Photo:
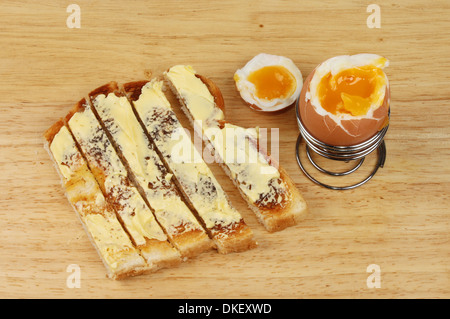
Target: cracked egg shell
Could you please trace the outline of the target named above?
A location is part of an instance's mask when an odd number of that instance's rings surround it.
[[[315,138],[324,143],[335,146],[349,146],[356,145],[365,141],[372,137],[383,128],[388,125],[389,119],[390,90],[388,81],[386,76],[383,71],[382,74],[385,78],[385,83],[379,88],[378,99],[375,104],[372,103],[367,111],[355,111],[350,107],[348,107],[351,111],[341,108],[342,113],[338,111],[332,112],[323,108],[320,102],[326,100],[322,96],[318,96],[318,92],[325,92],[317,87],[323,83],[325,74],[331,77],[333,72],[328,73],[328,69],[333,71],[333,63],[338,62],[340,57],[336,57],[334,61],[331,59],[324,62],[330,64],[321,69],[322,63],[306,78],[299,99],[299,105],[298,110],[301,122],[306,130]],[[357,56],[341,56],[346,62],[341,64],[341,66],[334,70],[334,75],[339,74],[339,72],[353,68],[361,68],[368,65],[363,62],[365,59],[375,61],[373,66],[382,68],[388,65],[388,61],[382,57],[370,54],[362,54]],[[378,62],[378,66],[377,65],[376,59],[384,59]],[[348,57],[357,57],[353,61]],[[359,63],[352,63],[355,61]]]

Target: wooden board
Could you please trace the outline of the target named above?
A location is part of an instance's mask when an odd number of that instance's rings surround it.
[[[381,11],[381,28],[369,28],[366,1],[151,1],[76,1],[81,11],[81,28],[68,28],[66,21],[71,13],[66,11],[71,1],[4,1],[0,4],[0,171],[0,298],[225,298],[230,297],[251,298],[450,298],[449,247],[450,130],[449,126],[450,70],[450,3],[446,1],[377,1]],[[221,255],[213,251],[186,262],[176,268],[118,282],[105,279],[105,269],[63,194],[58,176],[43,146],[42,133],[91,90],[111,80],[122,82],[143,79],[150,71],[157,74],[177,63],[190,63],[201,73],[214,79],[223,92],[229,120],[237,125],[279,129],[280,162],[292,177],[310,205],[310,216],[297,226],[272,234],[265,231],[221,170],[211,165],[219,180],[256,235],[260,247],[244,253]],[[309,181],[298,168],[294,153],[298,130],[293,108],[278,114],[258,114],[244,105],[234,87],[233,76],[236,69],[260,52],[287,56],[294,61],[306,77],[318,63],[336,55],[369,52],[386,56],[392,63],[387,69],[392,91],[391,124],[385,140],[388,154],[385,165],[368,184],[351,191],[333,191],[318,186]],[[79,288],[71,288],[68,265],[77,264],[81,272]],[[380,288],[371,288],[367,283],[372,263],[379,266]],[[375,159],[373,153],[361,171],[361,176],[368,172]],[[327,179],[334,183],[341,183],[340,179]]]

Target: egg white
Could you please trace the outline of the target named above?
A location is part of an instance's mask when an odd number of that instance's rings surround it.
[[[255,105],[265,111],[274,111],[282,109],[294,103],[299,96],[303,85],[303,78],[301,72],[291,59],[281,56],[273,55],[264,53],[260,53],[248,62],[243,68],[236,71],[234,77],[236,82],[236,86],[243,100],[250,104]],[[290,96],[283,98],[276,98],[271,100],[258,98],[256,94],[256,88],[254,84],[248,81],[248,77],[251,73],[267,66],[283,66],[292,74],[296,82],[296,89]]]

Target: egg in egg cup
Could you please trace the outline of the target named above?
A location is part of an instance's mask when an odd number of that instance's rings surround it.
[[[374,176],[379,167],[383,167],[386,155],[385,143],[383,139],[389,126],[390,98],[389,80],[383,70],[390,62],[384,57],[374,54],[359,54],[351,56],[347,55],[334,57],[320,64],[306,79],[296,105],[296,114],[300,133],[297,140],[296,151],[297,161],[304,174],[318,184],[331,189],[352,189],[365,183]],[[308,158],[315,168],[324,173],[335,176],[347,175],[357,170],[362,164],[366,156],[378,149],[378,160],[374,169],[365,179],[358,183],[346,186],[333,186],[320,182],[308,173],[302,163],[299,154],[300,141],[305,139]],[[343,161],[359,160],[357,164],[349,170],[338,173],[323,169],[312,159],[310,150],[328,159]]]

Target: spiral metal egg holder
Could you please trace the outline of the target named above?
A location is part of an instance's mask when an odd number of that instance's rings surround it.
[[[300,132],[297,139],[296,146],[296,156],[297,162],[300,168],[307,177],[315,183],[324,187],[335,190],[344,190],[356,188],[366,183],[375,175],[379,168],[384,166],[386,155],[386,148],[384,138],[389,126],[385,127],[371,138],[359,144],[350,146],[335,146],[324,143],[316,139],[306,130],[301,121],[299,114],[299,98],[296,103],[296,116]],[[351,174],[361,167],[366,156],[376,150],[378,154],[378,158],[374,168],[368,176],[359,182],[348,186],[333,186],[319,181],[311,175],[305,168],[299,156],[301,141],[305,139],[306,154],[309,161],[319,172],[333,176],[343,176]],[[311,155],[311,151],[327,159],[347,162],[354,161],[357,163],[351,169],[341,172],[334,172],[324,169],[315,162]]]

